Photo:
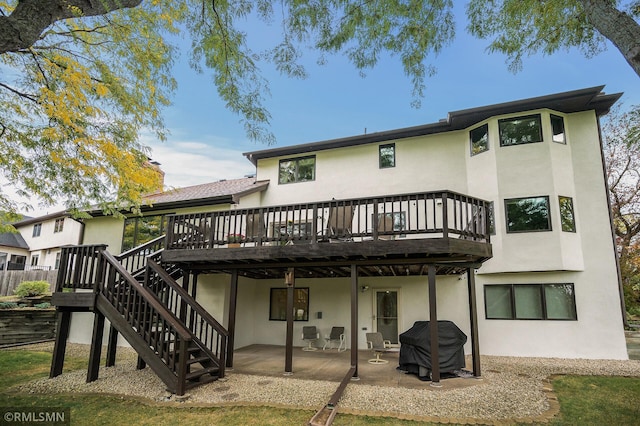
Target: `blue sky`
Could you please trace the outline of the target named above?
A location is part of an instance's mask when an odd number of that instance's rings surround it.
[[[329,56],[326,65],[316,65],[317,52],[307,51],[303,60],[310,76],[302,81],[281,76],[268,64],[263,64],[264,76],[270,81],[271,95],[266,104],[272,115],[271,128],[277,139],[276,147],[330,139],[380,131],[435,122],[452,111],[606,84],[605,93],[625,92],[622,101],[626,107],[640,103],[640,79],[610,42],[606,51],[592,58],[585,58],[578,50],[525,58],[523,70],[515,74],[509,72],[503,55],[486,52],[487,41],[473,38],[464,30],[465,22],[459,22],[455,42],[432,60],[438,71],[435,76],[427,79],[425,96],[419,109],[412,108],[411,82],[404,74],[398,58],[386,57],[364,77],[342,56]],[[178,88],[173,105],[164,112],[170,135],[164,144],[148,138],[143,141],[153,148],[153,157],[161,163],[166,173],[166,185],[176,187],[241,177],[254,171],[252,164],[242,156],[242,152],[265,149],[266,145],[248,141],[238,117],[227,111],[217,95],[210,75],[196,73],[188,67],[186,51],[175,65]],[[278,28],[275,24],[251,33],[249,40],[260,44],[277,38]]]
[[[431,59],[437,70],[437,75],[426,80],[425,96],[419,109],[412,108],[411,82],[404,74],[398,58],[386,57],[364,77],[342,56],[328,56],[326,65],[316,65],[317,53],[309,50],[303,59],[310,77],[303,80],[295,80],[281,76],[268,64],[264,64],[263,74],[270,82],[271,95],[265,102],[272,116],[271,129],[277,139],[275,147],[331,139],[387,130],[436,122],[452,111],[606,84],[605,93],[625,92],[621,102],[627,107],[640,103],[640,79],[610,42],[607,51],[589,59],[576,50],[545,56],[525,58],[522,72],[514,74],[507,69],[504,55],[486,53],[487,41],[473,38],[464,29],[466,23],[459,18],[456,40],[437,57]],[[254,172],[253,165],[241,154],[248,151],[266,149],[266,145],[249,141],[237,116],[226,110],[224,104],[218,97],[210,74],[198,74],[188,67],[189,40],[180,42],[185,50],[177,61],[174,70],[179,85],[171,106],[164,111],[169,134],[167,142],[160,142],[144,134],[142,141],[152,148],[152,157],[161,163],[166,174],[164,183],[171,187],[181,187],[225,179],[238,178]],[[258,47],[279,38],[278,24],[271,27],[263,26],[250,34],[249,41]],[[32,215],[55,211],[56,207],[36,208]]]

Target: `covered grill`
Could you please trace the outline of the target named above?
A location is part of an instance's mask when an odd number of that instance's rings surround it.
[[[398,369],[416,375],[422,380],[431,380],[432,363],[431,356],[430,321],[417,321],[410,329],[400,334],[399,339],[401,344]],[[465,360],[463,347],[467,340],[467,336],[451,321],[438,321],[439,347],[439,360],[440,372],[454,375],[465,367]]]

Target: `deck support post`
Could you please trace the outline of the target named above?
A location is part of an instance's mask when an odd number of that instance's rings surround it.
[[[358,292],[359,288],[358,283],[358,270],[356,265],[352,264],[351,267],[351,328],[350,332],[351,336],[351,367],[355,369],[352,379],[357,380],[359,379],[358,372]]]
[[[50,372],[50,378],[56,377],[62,374],[65,356],[66,346],[70,330],[71,312],[69,311],[58,311],[57,316],[57,320],[56,335]]]
[[[108,344],[107,350],[106,361],[105,366],[108,367],[115,366],[118,335],[119,334],[116,328],[111,324],[110,326]]]
[[[294,319],[293,315],[294,305],[295,275],[295,268],[289,268],[285,274],[285,283],[287,287],[287,301],[286,324],[286,339],[285,362],[285,375],[292,375],[293,373],[292,369],[293,347],[293,333]]]
[[[432,369],[431,374],[431,386],[440,387],[439,345],[439,335],[437,315],[436,286],[436,270],[435,265],[431,264],[428,267],[429,308],[430,320],[431,364]]]
[[[238,269],[231,270],[229,306],[228,321],[228,338],[227,342],[226,365],[227,368],[233,368],[234,343],[235,339],[235,330],[237,307],[238,283]]]
[[[472,357],[473,373],[475,377],[481,377],[481,368],[478,331],[477,308],[475,280],[474,270],[471,268],[467,268],[467,277],[469,301],[470,317],[471,344],[472,348]]]
[[[92,341],[90,350],[90,354],[86,382],[92,382],[98,379],[99,365],[101,353],[105,319],[105,316],[100,312],[96,310],[94,317]]]

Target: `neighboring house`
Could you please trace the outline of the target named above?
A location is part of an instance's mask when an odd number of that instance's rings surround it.
[[[15,233],[7,232],[5,233],[0,233],[0,271],[19,269],[24,269],[29,253],[29,247],[20,233]]]
[[[229,329],[231,349],[253,344],[306,345],[300,338],[303,325],[316,325],[324,336],[334,325],[347,327],[347,347],[366,348],[365,333],[376,330],[398,345],[398,335],[420,320],[451,320],[470,337],[464,351],[489,355],[546,357],[627,359],[619,282],[599,132],[599,116],[606,114],[622,94],[604,95],[602,86],[454,112],[438,123],[326,141],[250,152],[244,155],[256,166],[256,177],[218,182],[153,195],[142,216],[121,220],[98,215],[86,221],[83,244],[107,244],[109,252],[117,254],[168,231],[162,261],[182,269],[186,287],[212,316]],[[90,321],[72,321],[71,341],[89,341]],[[293,291],[293,303],[286,299]]]
[[[23,269],[57,269],[59,264],[61,247],[69,245],[77,245],[82,241],[83,223],[73,218],[66,211],[62,211],[42,216],[24,219],[13,224],[26,245],[27,251]]]

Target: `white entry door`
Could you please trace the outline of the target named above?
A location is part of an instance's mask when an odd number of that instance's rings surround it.
[[[398,308],[398,290],[375,290],[374,307],[374,325],[375,331],[382,333],[384,339],[391,341],[392,344],[398,344],[399,309]]]

